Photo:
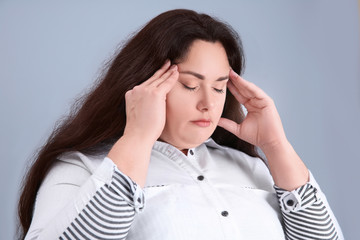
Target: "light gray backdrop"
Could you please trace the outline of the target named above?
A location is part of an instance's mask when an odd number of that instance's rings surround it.
[[[318,180],[332,207],[347,239],[357,239],[360,234],[359,185],[360,181],[359,164],[360,105],[359,56],[359,8],[356,0],[257,1],[184,1],[179,2],[161,1],[135,1],[131,3],[118,1],[63,1],[59,2],[43,1],[0,1],[0,147],[1,151],[0,174],[1,207],[0,239],[12,239],[15,228],[15,210],[20,182],[25,172],[25,167],[31,155],[45,140],[57,120],[67,112],[73,99],[89,87],[96,78],[102,65],[112,54],[119,43],[149,20],[165,10],[176,8],[189,8],[215,15],[230,23],[242,36],[247,58],[245,78],[259,85],[275,100],[289,139],[299,154]]]

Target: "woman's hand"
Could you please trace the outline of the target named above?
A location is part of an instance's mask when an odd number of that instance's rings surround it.
[[[176,64],[170,67],[170,61],[167,61],[153,76],[141,84],[135,87],[125,94],[127,121],[123,135],[114,145],[107,156],[117,165],[118,169],[128,176],[142,187],[145,185],[149,162],[152,148],[154,143],[161,134],[165,125],[166,117],[166,97],[168,92],[172,89],[178,78],[178,73]]]
[[[139,85],[128,91],[125,96],[127,121],[124,133],[124,136],[132,135],[141,136],[141,139],[154,143],[161,134],[165,125],[166,115],[166,95],[172,88],[176,82],[179,74],[176,65],[170,66],[170,61],[168,60],[151,78]]]
[[[248,112],[243,122],[238,124],[228,119],[221,118],[218,125],[229,131],[237,136],[241,139],[259,147],[265,154],[268,161],[269,168],[274,181],[277,186],[290,191],[304,185],[309,179],[309,175],[308,170],[291,145],[286,138],[280,118],[272,99],[268,96],[259,88],[252,83],[248,82],[231,70],[230,73],[230,80],[228,83],[228,87],[231,92],[238,101],[245,106]]]
[[[280,118],[273,101],[267,94],[254,84],[245,80],[232,70],[230,70],[230,80],[228,83],[228,88],[237,100],[244,105],[248,112],[244,120],[240,125],[228,119],[221,118],[218,125],[234,134],[241,139],[259,147],[263,150],[276,145],[287,140],[286,138]]]

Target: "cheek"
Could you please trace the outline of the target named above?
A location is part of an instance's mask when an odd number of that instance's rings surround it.
[[[178,121],[187,116],[188,116],[191,103],[191,98],[182,90],[176,89],[172,89],[168,94],[166,100],[166,116],[168,121],[174,122]]]
[[[226,94],[223,94],[222,96],[217,99],[216,111],[216,115],[218,115],[220,117],[222,114],[224,107],[226,98]]]
[[[184,97],[181,93],[181,92],[176,89],[172,89],[168,94],[166,100],[166,104],[167,108],[172,109],[180,108],[178,107],[181,106],[181,101]]]

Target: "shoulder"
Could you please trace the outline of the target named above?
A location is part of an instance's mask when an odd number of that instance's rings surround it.
[[[44,180],[43,185],[48,185],[69,184],[77,186],[81,186],[93,173],[104,160],[105,155],[94,156],[86,155],[80,152],[76,151],[67,152],[58,156],[54,162],[47,175]]]
[[[106,155],[107,154],[91,155],[84,154],[78,151],[73,151],[71,152],[67,152],[58,156],[56,160],[56,161],[68,166],[72,165],[85,169],[91,173],[101,164],[104,159]]]

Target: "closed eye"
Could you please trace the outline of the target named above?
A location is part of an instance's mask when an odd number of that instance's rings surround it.
[[[186,86],[188,85],[182,84],[184,87],[186,89],[190,91],[195,91],[196,87],[192,87],[194,88],[190,87]]]
[[[214,90],[218,93],[224,93],[224,89],[220,89],[214,88]]]

